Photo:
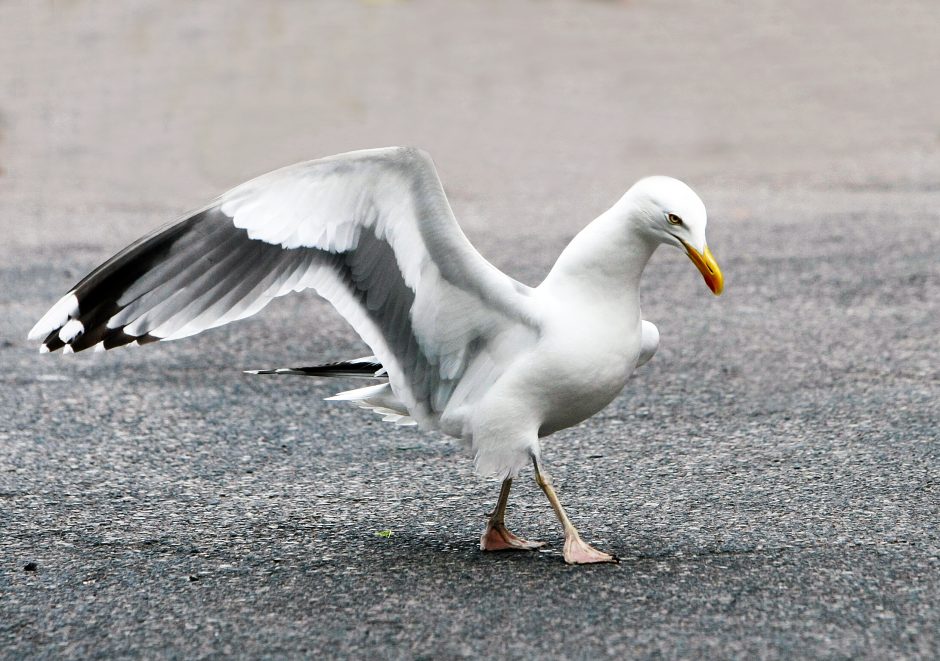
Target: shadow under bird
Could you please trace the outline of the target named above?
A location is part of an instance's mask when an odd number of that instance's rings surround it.
[[[634,369],[651,359],[660,341],[656,327],[641,317],[639,286],[643,269],[659,244],[673,245],[686,253],[715,294],[721,294],[724,278],[705,242],[706,210],[700,198],[682,181],[660,176],[642,179],[571,241],[541,284],[531,289],[500,272],[473,248],[458,225],[429,155],[415,148],[385,148],[347,153],[278,169],[234,188],[200,210],[135,242],[86,276],[44,315],[29,333],[30,340],[42,340],[41,352],[105,350],[125,345],[178,339],[255,314],[274,298],[310,287],[333,304],[372,350],[374,356],[312,367],[259,370],[253,373],[370,378],[376,384],[335,395],[400,424],[413,424],[463,439],[479,473],[503,480],[500,493],[479,544],[482,550],[535,549],[543,545],[520,538],[507,529],[504,518],[512,481],[528,463],[564,529],[564,560],[570,564],[616,562],[616,558],[585,543],[565,513],[540,458],[540,438],[583,421],[605,407],[620,393]]]

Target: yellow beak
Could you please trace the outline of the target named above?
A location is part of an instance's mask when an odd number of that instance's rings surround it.
[[[721,294],[723,290],[723,276],[720,269],[706,243],[704,250],[704,254],[700,253],[693,247],[684,241],[683,242],[689,257],[701,273],[707,285],[716,296]]]

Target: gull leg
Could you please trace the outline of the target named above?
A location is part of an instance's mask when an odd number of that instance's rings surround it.
[[[543,546],[545,542],[532,542],[519,538],[508,530],[504,523],[505,512],[512,481],[510,477],[503,481],[496,508],[490,515],[486,528],[481,538],[480,545],[481,550],[487,551],[508,550],[533,550]]]
[[[550,476],[542,468],[538,459],[533,457],[536,481],[547,497],[564,529],[565,540],[563,554],[565,562],[569,564],[612,563],[618,563],[616,556],[602,552],[585,543],[581,538],[577,530],[571,522],[563,508],[552,485]]]

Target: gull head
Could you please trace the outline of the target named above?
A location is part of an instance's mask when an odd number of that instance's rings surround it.
[[[682,181],[667,176],[652,176],[639,181],[623,196],[630,205],[631,217],[638,222],[646,235],[661,243],[672,245],[684,250],[701,273],[706,283],[715,295],[720,295],[723,289],[723,275],[708,247],[705,234],[707,219],[705,205],[696,193]]]

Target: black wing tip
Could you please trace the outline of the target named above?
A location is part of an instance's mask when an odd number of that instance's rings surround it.
[[[136,241],[101,264],[78,282],[68,293],[54,305],[29,333],[29,338],[34,340],[46,334],[39,350],[44,353],[62,350],[67,353],[89,349],[106,350],[130,344],[144,345],[164,338],[149,334],[131,335],[125,332],[124,325],[114,328],[108,327],[108,322],[125,307],[118,303],[132,285],[155,264],[163,260],[179,240],[208,214],[219,211],[214,206],[196,212],[184,219],[164,226]]]
[[[125,333],[123,328],[110,329],[104,327],[85,333],[80,333],[67,342],[62,340],[59,334],[59,329],[52,331],[43,341],[40,347],[40,353],[53,353],[61,350],[65,353],[77,353],[89,349],[103,351],[117,348],[128,345],[145,345],[164,339],[148,333],[140,336],[136,336]]]
[[[341,361],[316,366],[245,370],[243,373],[257,375],[292,375],[318,377],[347,377],[370,378],[386,378],[383,365],[377,361]]]

